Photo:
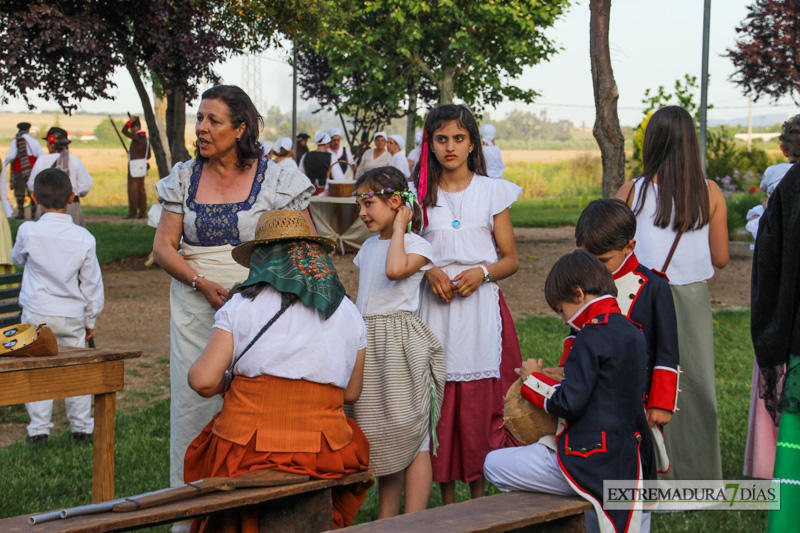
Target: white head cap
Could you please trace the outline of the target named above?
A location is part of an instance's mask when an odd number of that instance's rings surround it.
[[[385,140],[387,137],[386,133],[382,131],[377,131],[373,136],[373,142],[377,137],[382,136]]]
[[[423,132],[420,130],[415,133],[415,145],[419,146],[421,144],[423,136]]]
[[[276,142],[273,148],[276,153],[280,153],[281,150],[286,150],[287,152],[293,149],[293,144],[291,139],[287,137],[280,137]]]
[[[342,136],[342,133],[340,129],[336,127],[334,127],[329,129],[327,133],[331,138],[334,136]]]
[[[317,131],[316,130],[314,138],[317,145],[322,145],[331,143],[331,138],[329,134],[325,132]]]
[[[481,130],[481,135],[482,141],[488,142],[492,142],[494,140],[496,133],[496,129],[493,125],[489,124],[485,124]]]
[[[398,145],[401,151],[402,150],[404,149],[404,140],[402,136],[397,134],[393,134],[395,135],[390,135],[389,138],[394,140]]]
[[[262,141],[259,141],[263,149],[264,155],[265,155],[269,154],[272,148],[272,145],[267,141]]]

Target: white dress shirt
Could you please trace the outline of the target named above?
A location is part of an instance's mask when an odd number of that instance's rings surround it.
[[[104,307],[104,289],[100,267],[96,255],[96,240],[86,229],[74,224],[69,214],[49,212],[44,214],[38,222],[27,221],[19,227],[15,244],[12,250],[12,261],[16,265],[24,268],[19,299],[20,304],[26,311],[42,315],[76,318],[84,317],[86,328],[94,328],[96,318]]]
[[[39,142],[28,134],[23,134],[22,136],[26,143],[27,147],[27,152],[29,156],[40,157],[44,155],[44,152]],[[3,167],[11,163],[16,159],[18,151],[17,146],[16,137],[12,142],[9,152],[3,162]]]
[[[93,179],[79,158],[73,155],[69,155],[69,178],[71,182],[74,194],[78,197],[83,197],[87,195],[91,188],[93,183]],[[32,169],[27,184],[28,190],[33,191],[35,179],[38,173],[54,166],[60,154],[56,153],[44,155],[38,158]]]

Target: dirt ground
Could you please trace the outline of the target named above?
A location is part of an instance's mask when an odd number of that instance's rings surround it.
[[[97,347],[103,349],[142,350],[142,358],[126,361],[125,389],[118,394],[118,411],[130,410],[169,395],[169,294],[170,276],[157,267],[145,268],[142,260],[137,259],[102,267],[106,294],[105,307],[97,322]],[[515,320],[529,316],[552,314],[544,300],[543,284],[550,267],[558,257],[574,248],[574,227],[548,229],[532,228],[515,229],[515,235],[521,265],[517,274],[499,283]],[[725,269],[717,271],[709,286],[713,306],[739,308],[749,306],[749,286],[751,259],[734,257]],[[355,300],[358,284],[358,271],[352,262],[353,254],[333,258],[337,271],[350,296]],[[0,446],[22,439],[25,434],[25,423],[0,424]],[[65,426],[63,402],[56,402],[57,407],[54,417],[58,431]],[[86,217],[91,222],[114,222],[119,217]]]

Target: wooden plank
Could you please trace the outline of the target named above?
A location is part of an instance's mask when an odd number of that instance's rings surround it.
[[[22,282],[23,272],[16,272],[18,273],[13,273],[0,275],[0,286],[3,285],[18,284]]]
[[[115,460],[114,454],[115,444],[115,422],[116,392],[96,394],[94,410],[95,428],[93,440],[93,468],[92,503],[97,503],[113,499],[114,493],[114,482]],[[122,361],[103,364],[114,364],[125,365]]]
[[[111,360],[105,362],[56,368],[41,368],[25,371],[0,373],[0,405],[9,405],[41,400],[62,398],[82,395],[107,393],[122,390],[124,383],[124,360]]]
[[[230,492],[219,492],[144,510],[127,513],[106,513],[49,522],[32,526],[27,524],[28,515],[21,516],[0,521],[0,530],[4,533],[27,532],[62,532],[77,533],[114,531],[158,525],[201,516],[228,509],[260,504],[267,501],[277,500],[300,494],[327,489],[332,487],[366,482],[373,479],[372,472],[366,471],[331,480],[315,480],[303,483],[276,487],[241,489]]]
[[[21,311],[21,308],[17,300],[9,302],[0,303],[0,314],[4,314],[9,313]]]
[[[300,494],[291,497],[266,502],[258,507],[259,519],[258,531],[262,533],[316,533],[332,530],[334,525],[332,511],[333,510],[331,488],[323,490]]]
[[[15,287],[0,289],[0,300],[18,299],[21,289],[20,285]],[[0,286],[8,285],[8,283],[4,283],[0,278]]]
[[[545,494],[521,492],[512,492],[504,494],[480,498],[457,504],[440,507],[421,512],[350,527],[345,530],[354,533],[366,533],[406,531],[440,533],[474,532],[489,533],[496,533],[538,525],[576,515],[592,509],[592,505],[578,496],[558,496]]]
[[[63,347],[59,345],[59,354],[55,356],[39,357],[0,357],[0,373],[41,368],[88,364],[106,361],[128,359],[141,357],[142,351],[121,351]]]

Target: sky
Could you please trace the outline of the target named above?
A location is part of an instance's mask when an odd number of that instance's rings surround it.
[[[614,0],[611,12],[610,40],[614,73],[620,94],[619,114],[622,125],[634,125],[641,121],[643,105],[641,101],[647,88],[656,89],[660,84],[671,90],[676,79],[682,79],[687,73],[700,78],[702,44],[703,0]],[[528,68],[516,82],[520,87],[536,89],[541,95],[535,103],[504,102],[489,112],[494,116],[503,116],[516,109],[540,112],[545,108],[550,119],[568,119],[578,126],[593,126],[595,113],[589,55],[589,0],[578,0],[546,34],[563,49],[548,62]],[[729,79],[734,70],[730,60],[722,56],[727,48],[734,46],[736,35],[735,28],[745,19],[747,0],[711,0],[709,71],[710,75],[709,102],[715,106],[708,113],[709,120],[747,119],[748,99]],[[292,106],[291,68],[285,61],[289,49],[267,51],[260,59],[262,106],[277,106],[289,112]],[[79,109],[91,112],[124,112],[141,113],[141,104],[127,72],[121,69],[113,78],[118,86],[112,93],[116,99],[81,103]],[[788,97],[774,103],[764,97],[753,105],[753,115],[792,115],[800,113],[800,109]],[[226,83],[243,85],[242,58],[236,56],[216,69]],[[15,99],[2,109],[12,111],[23,111],[27,108],[21,99]],[[315,110],[318,106],[312,101],[301,101],[298,96],[298,110]],[[33,99],[37,109],[55,109],[54,103]],[[699,89],[695,101],[699,103]]]

